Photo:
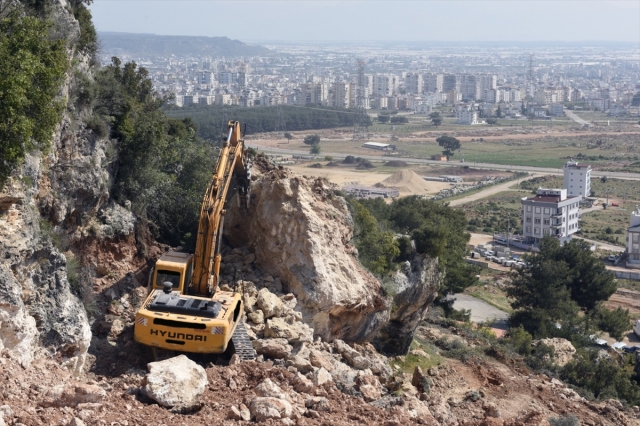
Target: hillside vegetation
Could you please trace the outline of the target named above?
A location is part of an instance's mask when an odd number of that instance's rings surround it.
[[[273,51],[261,46],[250,46],[238,40],[230,39],[226,37],[184,36],[145,34],[110,32],[99,32],[99,39],[105,51],[115,52],[119,55],[124,55],[137,57],[142,56],[169,56],[179,51],[184,56],[224,56],[228,57],[259,56],[271,55]]]
[[[222,133],[224,123],[230,118],[247,124],[247,134],[277,131],[277,106],[244,108],[240,107],[206,106],[195,106],[186,108],[174,109],[167,111],[168,115],[175,118],[181,118],[190,117],[198,128],[198,136],[211,140],[219,138]],[[353,109],[333,107],[300,107],[281,105],[287,131],[294,131],[353,126],[356,115]]]

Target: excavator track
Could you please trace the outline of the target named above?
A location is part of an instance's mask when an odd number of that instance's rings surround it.
[[[152,347],[151,349],[152,357],[155,362],[162,361],[176,356],[180,353],[175,351],[162,349],[160,348]]]
[[[253,347],[250,339],[247,332],[244,320],[240,320],[232,337],[232,341],[234,348],[235,353],[238,354],[241,360],[256,360],[256,353]]]

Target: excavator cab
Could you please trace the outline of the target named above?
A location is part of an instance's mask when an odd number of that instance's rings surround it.
[[[173,290],[182,293],[190,284],[193,271],[193,256],[186,253],[171,251],[167,251],[158,260],[150,275],[150,281],[149,290],[163,289],[166,282],[170,282]]]

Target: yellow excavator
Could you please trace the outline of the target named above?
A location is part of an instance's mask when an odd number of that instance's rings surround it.
[[[244,310],[241,294],[236,291],[219,291],[221,255],[220,251],[227,198],[233,195],[229,190],[232,186],[236,186],[238,202],[243,209],[248,209],[250,198],[251,166],[243,138],[244,130],[238,121],[228,121],[227,126],[227,136],[220,151],[218,161],[203,200],[194,255],[168,250],[157,261],[149,276],[149,294],[136,315],[134,327],[134,340],[155,350],[154,355],[160,350],[166,353],[174,351],[210,354],[220,354],[226,351],[231,344],[241,359],[254,359],[255,355],[242,318]]]

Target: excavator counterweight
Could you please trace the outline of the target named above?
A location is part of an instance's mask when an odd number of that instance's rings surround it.
[[[249,206],[250,196],[251,166],[246,150],[240,122],[230,120],[227,124],[227,136],[222,145],[216,166],[203,198],[194,255],[172,251],[165,252],[157,261],[149,276],[149,294],[141,308],[137,311],[134,327],[134,339],[138,342],[159,350],[215,354],[225,352],[230,343],[244,360],[256,357],[241,319],[244,311],[242,296],[236,291],[218,291],[221,260],[220,250],[224,221],[226,201],[235,193],[242,208],[246,211]]]

